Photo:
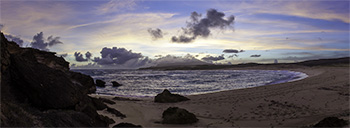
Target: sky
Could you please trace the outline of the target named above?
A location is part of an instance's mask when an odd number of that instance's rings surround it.
[[[286,63],[325,58],[349,57],[349,0],[344,0],[329,1],[277,0],[270,1],[266,0],[204,0],[178,0],[170,1],[148,0],[17,0],[0,0],[0,29],[5,35],[7,39],[14,41],[22,47],[30,47],[58,53],[55,55],[64,57],[70,64],[72,68],[135,68],[153,66],[173,65],[220,64],[259,63],[272,63],[276,60],[280,63]]]

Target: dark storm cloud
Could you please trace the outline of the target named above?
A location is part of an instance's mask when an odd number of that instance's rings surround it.
[[[258,54],[254,55],[249,56],[251,57],[260,57],[262,55],[256,55]]]
[[[225,59],[224,54],[223,54],[219,56],[216,56],[218,57],[208,55],[202,58],[202,60],[207,61],[217,61]]]
[[[24,41],[18,37],[11,35],[6,34],[4,35],[5,37],[6,38],[10,41],[12,41],[16,43],[20,46],[22,46]]]
[[[75,60],[79,62],[88,61],[88,59],[86,59],[82,56],[84,55],[79,52],[75,52],[74,55],[75,56]]]
[[[232,49],[226,49],[222,51],[225,53],[237,53],[244,52],[244,50],[240,50]]]
[[[34,48],[42,50],[49,51],[48,47],[55,46],[53,45],[59,44],[63,44],[61,43],[63,42],[59,41],[60,37],[57,37],[49,36],[47,39],[48,42],[45,42],[43,34],[43,32],[39,32],[41,33],[36,33],[38,34],[33,37],[33,42],[31,42],[31,47]]]
[[[226,19],[224,19],[225,14],[214,9],[210,9],[208,10],[205,18],[200,19],[202,15],[197,13],[198,12],[192,12],[190,18],[190,22],[187,22],[187,26],[186,28],[182,28],[183,34],[179,36],[173,36],[171,39],[172,42],[181,43],[189,43],[196,39],[198,36],[203,37],[208,37],[211,33],[210,29],[213,28],[225,29],[233,26],[231,26],[234,22],[235,17],[232,15],[230,16]]]
[[[153,30],[150,28],[147,30],[150,35],[151,35],[154,40],[161,38],[163,38],[163,34],[162,30],[158,28],[154,30]]]
[[[94,61],[101,65],[118,64],[123,64],[128,61],[134,59],[138,59],[144,57],[140,54],[142,53],[133,53],[130,49],[129,51],[124,48],[116,48],[118,47],[108,48],[106,47],[102,49],[100,53],[101,53],[101,58],[99,57],[95,57],[93,61]]]

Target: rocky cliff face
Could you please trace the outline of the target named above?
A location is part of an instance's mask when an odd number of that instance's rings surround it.
[[[56,57],[55,53],[42,51],[30,48],[20,48],[16,43],[7,41],[7,40],[1,32],[1,117],[1,126],[3,127],[7,126],[14,127],[18,126],[27,127],[33,127],[35,126],[46,127],[103,127],[108,126],[107,121],[102,120],[106,118],[97,114],[96,108],[92,102],[91,98],[86,95],[89,93],[93,93],[96,89],[93,79],[89,76],[74,72],[69,71],[69,63],[60,57]]]

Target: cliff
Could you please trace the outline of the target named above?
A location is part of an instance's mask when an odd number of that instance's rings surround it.
[[[69,63],[65,61],[62,57],[56,57],[55,53],[42,51],[31,48],[20,48],[16,43],[8,41],[1,32],[1,115],[1,127],[104,127],[108,126],[106,118],[98,114],[92,100],[87,94],[94,92],[96,89],[93,79],[89,76],[74,72],[69,71]]]

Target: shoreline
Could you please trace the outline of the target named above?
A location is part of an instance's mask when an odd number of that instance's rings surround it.
[[[291,82],[301,80],[306,78],[310,76],[306,74],[307,73],[297,71],[287,70],[286,69],[282,70],[266,70],[258,69],[260,70],[254,69],[238,69],[240,70],[234,69],[219,69],[217,70],[232,71],[251,71],[249,72],[259,71],[278,72],[291,75],[287,78],[283,79],[277,79],[273,81],[264,83],[265,84],[257,84],[252,86],[236,87],[235,86],[237,85],[232,85],[233,88],[229,89],[230,88],[220,88],[220,90],[214,90],[203,92],[192,92],[192,94],[188,93],[184,94],[180,92],[181,93],[176,93],[185,96],[198,95],[211,93],[215,93],[223,91],[236,90],[241,89],[252,88],[262,86],[267,86],[271,85],[276,84]],[[100,91],[95,93],[97,94],[95,95],[109,96],[126,97],[133,98],[152,97],[156,96],[157,92],[153,95],[141,95],[143,94],[135,95],[119,94],[104,92],[105,91]],[[97,91],[102,89],[103,90],[106,88],[104,87],[102,88],[100,87],[99,86]],[[210,71],[208,70],[202,70],[205,71]]]
[[[176,103],[153,103],[153,97],[134,98],[142,101],[123,101],[113,100],[117,103],[114,105],[107,105],[124,113],[127,117],[123,119],[114,116],[104,110],[97,113],[113,118],[118,123],[123,122],[127,122],[148,127],[166,127],[170,126],[183,127],[204,127],[208,126],[225,127],[244,127],[248,126],[252,127],[256,126],[263,127],[279,126],[290,127],[309,126],[316,123],[325,117],[330,116],[336,116],[344,119],[349,120],[349,82],[348,78],[349,74],[349,67],[294,67],[289,69],[278,67],[251,67],[247,68],[239,68],[243,70],[254,69],[285,70],[303,72],[309,76],[304,79],[295,81],[243,89],[230,90],[196,95],[187,95],[192,100]],[[198,116],[199,122],[188,125],[174,125],[154,123],[161,121],[161,114],[167,107],[176,107],[184,108]],[[94,97],[103,97],[111,100],[114,96],[91,95]],[[227,70],[238,70],[235,68],[230,68]]]

